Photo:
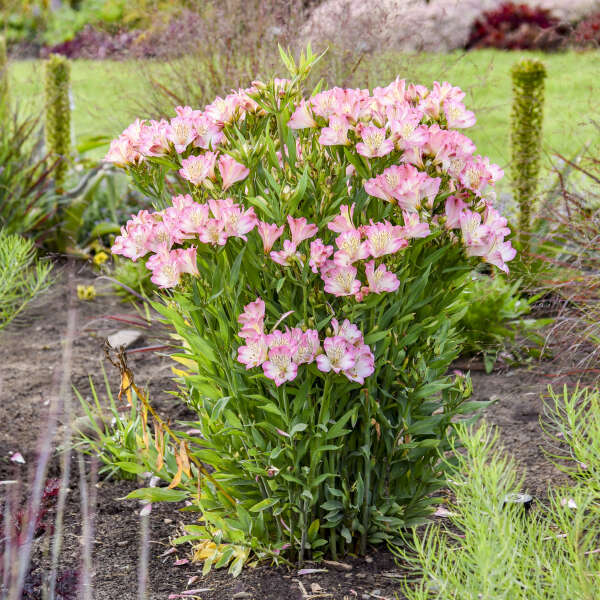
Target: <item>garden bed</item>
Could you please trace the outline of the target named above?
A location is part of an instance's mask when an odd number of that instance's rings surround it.
[[[3,401],[0,405],[0,419],[11,426],[3,428],[0,443],[2,479],[15,479],[15,470],[23,477],[35,460],[38,434],[44,426],[50,397],[60,378],[69,302],[76,311],[76,334],[74,338],[71,383],[85,396],[89,394],[88,376],[92,375],[102,398],[103,384],[100,366],[103,362],[114,392],[118,386],[118,374],[104,358],[103,343],[106,336],[126,326],[103,316],[135,312],[111,293],[108,282],[96,282],[98,296],[92,301],[77,300],[76,286],[94,284],[94,274],[81,265],[69,282],[66,268],[58,268],[57,282],[49,292],[38,300],[21,323],[13,323],[3,334],[0,349],[0,388]],[[223,570],[201,577],[201,564],[174,565],[176,558],[185,558],[189,547],[181,546],[177,554],[162,555],[169,547],[169,538],[175,537],[177,524],[186,514],[177,515],[172,505],[154,505],[150,517],[150,599],[166,598],[185,589],[189,577],[200,576],[189,587],[211,589],[197,595],[204,600],[247,598],[278,600],[302,599],[301,582],[308,596],[336,599],[401,597],[401,584],[389,575],[402,573],[387,551],[370,552],[366,559],[343,558],[344,566],[304,565],[308,568],[326,568],[327,572],[298,576],[296,571],[266,566],[246,569],[234,580]],[[540,448],[542,442],[539,418],[542,408],[541,395],[550,381],[549,368],[543,364],[532,368],[507,370],[486,375],[480,371],[473,371],[474,400],[497,399],[486,411],[487,420],[500,427],[503,444],[526,470],[525,489],[541,500],[545,498],[548,487],[563,482],[565,478],[549,462]],[[104,480],[98,484],[93,553],[94,573],[94,599],[137,598],[137,576],[139,549],[139,503],[120,500],[138,486],[135,481]],[[139,384],[149,388],[152,401],[162,415],[175,420],[189,417],[167,391],[173,388],[169,358],[155,353],[132,353],[129,362]],[[79,486],[72,483],[65,516],[65,543],[61,568],[76,569],[79,565],[81,529]],[[9,461],[9,454],[16,451],[22,454],[26,462],[22,467]],[[49,476],[59,476],[59,460],[56,456],[51,463]],[[39,537],[33,564],[39,565],[43,545]],[[149,337],[139,342],[144,346],[156,343]],[[75,460],[72,482],[78,480]]]

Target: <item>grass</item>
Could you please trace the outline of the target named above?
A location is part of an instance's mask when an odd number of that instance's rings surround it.
[[[476,143],[481,154],[506,167],[509,160],[509,123],[511,99],[510,67],[526,53],[484,50],[466,53],[385,56],[383,61],[373,57],[363,63],[354,76],[358,84],[381,85],[399,75],[429,86],[435,80],[447,80],[467,91],[466,104],[478,115],[478,123],[469,133]],[[547,64],[546,101],[544,130],[546,166],[550,164],[550,157],[555,151],[572,157],[587,143],[598,143],[598,134],[590,125],[590,119],[600,119],[600,111],[596,99],[600,92],[600,53],[593,51],[583,53],[571,52],[552,54],[527,53],[540,57]],[[148,83],[142,75],[138,63],[76,60],[72,66],[72,80],[74,111],[74,129],[77,139],[98,135],[116,136],[137,115],[136,105],[147,89]],[[22,103],[38,110],[42,104],[42,65],[40,61],[14,62],[11,67],[13,91]]]
[[[597,390],[580,389],[570,392],[565,388],[562,394],[551,391],[546,406],[546,430],[555,448],[549,457],[573,477],[570,487],[550,488],[547,500],[536,502],[528,513],[521,504],[503,502],[521,489],[519,466],[502,450],[497,431],[484,423],[477,429],[459,428],[459,438],[465,452],[458,455],[458,465],[449,482],[454,498],[444,524],[431,525],[424,534],[415,531],[406,548],[397,548],[398,556],[415,569],[416,579],[407,584],[405,593],[408,600],[472,600],[485,599],[528,600],[597,599],[600,558],[597,522],[600,515],[599,461],[600,395]]]

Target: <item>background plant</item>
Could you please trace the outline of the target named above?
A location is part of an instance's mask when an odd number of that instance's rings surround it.
[[[457,468],[451,476],[450,485],[454,500],[448,507],[448,524],[431,525],[424,534],[415,531],[405,547],[395,550],[405,566],[411,564],[421,581],[405,582],[404,594],[411,600],[489,597],[546,600],[557,600],[566,596],[591,600],[596,594],[595,574],[600,567],[595,523],[599,516],[599,494],[595,479],[599,466],[596,442],[599,432],[598,391],[581,389],[570,392],[565,389],[561,395],[551,391],[548,406],[548,431],[562,434],[556,441],[563,449],[561,455],[572,459],[570,471],[579,481],[578,485],[551,490],[547,503],[537,503],[526,513],[523,504],[505,501],[523,489],[516,462],[501,449],[497,431],[484,424],[477,429],[461,426],[456,430],[466,453],[457,456]],[[581,468],[581,459],[586,459],[586,474]]]
[[[511,165],[514,196],[519,208],[519,238],[524,252],[527,252],[532,210],[535,205],[540,165],[544,96],[544,80],[546,76],[545,66],[539,60],[525,59],[515,64],[511,72],[513,84],[513,105],[511,119]]]
[[[539,332],[540,328],[551,323],[551,319],[542,319],[528,318],[531,308],[541,295],[526,296],[520,293],[521,280],[510,283],[500,277],[492,277],[475,273],[465,292],[466,296],[470,300],[469,307],[460,323],[461,332],[465,339],[463,349],[465,355],[482,355],[486,371],[491,372],[498,358],[502,354],[517,362],[539,355],[545,337]]]
[[[62,193],[69,164],[71,141],[70,75],[70,66],[68,60],[58,55],[51,55],[45,65],[45,129],[46,149],[49,155],[58,160],[54,173],[55,188],[58,193]]]
[[[39,117],[33,116],[25,117],[17,110],[9,107],[0,130],[0,195],[0,226],[10,233],[26,234],[36,236],[46,236],[53,227],[51,219],[56,210],[56,198],[53,191],[52,176],[54,164],[43,152],[44,138]]]
[[[469,49],[490,47],[514,50],[526,50],[530,49],[551,50],[565,45],[569,31],[568,26],[561,26],[560,21],[548,10],[540,6],[531,6],[521,3],[506,2],[494,9],[485,12],[478,17],[472,25],[469,37],[465,47]]]
[[[36,252],[32,242],[17,235],[6,233],[4,229],[0,229],[0,329],[5,327],[20,314],[33,299],[47,289],[51,285],[50,273],[52,269],[52,263],[37,261]]]

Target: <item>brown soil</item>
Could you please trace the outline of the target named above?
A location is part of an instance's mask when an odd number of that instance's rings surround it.
[[[92,284],[95,276],[85,267],[79,267],[69,285],[65,266],[58,268],[58,280],[51,290],[31,307],[21,323],[12,323],[0,336],[0,422],[7,424],[0,434],[0,479],[23,478],[35,460],[39,433],[45,422],[51,395],[57,391],[61,376],[64,338],[67,327],[67,308],[70,304],[76,311],[76,325],[71,370],[71,384],[85,396],[89,396],[88,376],[92,375],[99,391],[104,389],[100,368],[103,364],[115,391],[118,386],[118,375],[104,357],[102,347],[105,336],[129,325],[103,318],[111,314],[136,313],[112,294],[106,282],[97,284],[99,296],[90,302],[76,299],[76,284]],[[298,576],[296,571],[266,566],[246,570],[235,580],[222,570],[202,577],[200,565],[190,563],[174,567],[175,558],[186,558],[186,547],[181,547],[177,555],[162,556],[185,513],[177,513],[172,505],[154,505],[150,518],[150,599],[162,599],[185,590],[189,577],[199,577],[188,588],[210,588],[197,596],[203,600],[226,600],[237,597],[259,600],[299,600],[303,598],[302,586],[309,596],[339,600],[361,598],[402,598],[400,583],[390,575],[402,572],[389,553],[375,550],[365,559],[345,558],[346,570],[330,566],[325,573]],[[540,397],[550,381],[541,368],[517,369],[489,375],[473,371],[474,399],[497,399],[486,411],[486,419],[500,427],[503,443],[514,455],[526,471],[526,488],[535,496],[545,498],[548,486],[564,479],[546,459],[540,448],[542,441],[538,420],[542,406]],[[108,481],[98,483],[93,552],[94,572],[93,580],[94,598],[101,600],[127,600],[137,598],[137,574],[139,551],[139,503],[120,499],[137,486],[135,481]],[[174,389],[170,379],[170,358],[156,353],[132,353],[128,359],[138,383],[148,387],[154,403],[173,419],[188,417],[167,390]],[[80,497],[75,459],[71,489],[68,497],[62,569],[77,569],[80,563],[81,535]],[[9,461],[9,454],[20,451],[27,463],[20,467]],[[58,476],[58,460],[55,456],[50,463],[50,476]],[[161,342],[147,335],[141,345],[153,345]],[[40,542],[34,556],[34,567],[42,559]]]

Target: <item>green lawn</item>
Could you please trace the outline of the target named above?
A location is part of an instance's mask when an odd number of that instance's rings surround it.
[[[505,167],[509,160],[509,122],[511,99],[510,66],[526,53],[487,50],[446,55],[386,56],[384,60],[370,59],[356,75],[360,83],[383,84],[398,75],[429,85],[435,80],[447,80],[467,91],[466,104],[477,113],[478,123],[469,133],[478,146],[478,151]],[[600,121],[600,51],[582,53],[536,54],[546,63],[548,71],[545,116],[545,150],[548,164],[553,151],[572,156],[587,143],[598,144],[598,133],[590,124],[591,118]],[[81,60],[73,62],[72,71],[75,134],[79,138],[95,135],[116,135],[136,116],[144,117],[138,103],[142,104],[148,84],[137,62],[98,62]],[[39,109],[42,102],[43,74],[40,61],[25,61],[12,64],[13,90],[22,105]]]

